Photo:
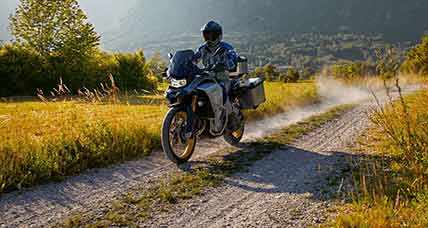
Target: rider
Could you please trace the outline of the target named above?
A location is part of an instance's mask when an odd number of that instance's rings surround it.
[[[221,25],[214,21],[210,21],[203,26],[201,30],[203,38],[205,42],[203,45],[198,48],[194,56],[194,62],[197,63],[201,60],[203,65],[205,68],[214,72],[217,79],[225,85],[226,93],[228,93],[230,85],[229,75],[228,72],[236,70],[236,63],[238,59],[238,55],[230,44],[222,41],[223,31]]]
[[[230,89],[230,85],[229,72],[235,70],[238,59],[238,55],[230,44],[222,41],[223,31],[221,25],[214,21],[210,21],[202,27],[201,31],[205,43],[197,49],[192,61],[197,65],[202,60],[203,67],[214,74],[214,75],[224,87],[225,106],[231,111],[232,107],[229,101],[228,97]],[[187,111],[190,115],[188,124],[186,128],[186,137],[192,137],[195,132],[192,132],[193,126],[193,114],[191,110]]]

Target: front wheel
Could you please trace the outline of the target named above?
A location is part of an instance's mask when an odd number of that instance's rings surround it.
[[[187,113],[181,108],[176,107],[169,110],[166,115],[163,122],[161,136],[161,142],[163,150],[168,158],[173,162],[177,164],[181,164],[187,162],[191,157],[194,152],[196,144],[196,135],[188,140],[185,136],[185,130],[187,122]]]

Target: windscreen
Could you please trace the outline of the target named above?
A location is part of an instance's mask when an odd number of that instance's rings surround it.
[[[170,61],[170,63],[168,69],[168,76],[177,79],[183,79],[194,75],[197,69],[198,69],[196,65],[192,63],[194,52],[191,50],[185,50],[183,51],[179,51],[175,53],[175,54]]]

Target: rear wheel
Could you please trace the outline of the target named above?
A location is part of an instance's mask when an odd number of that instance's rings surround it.
[[[181,164],[186,162],[190,159],[194,152],[196,144],[196,135],[188,140],[185,136],[185,129],[187,122],[187,113],[181,108],[172,108],[167,113],[163,122],[161,136],[161,142],[163,150],[168,158],[173,162],[177,164]]]
[[[235,128],[231,130],[227,129],[224,134],[224,138],[226,142],[233,146],[238,147],[242,146],[241,145],[241,143],[240,143],[244,135],[245,129],[245,122],[242,116],[243,115],[241,115],[239,122]]]

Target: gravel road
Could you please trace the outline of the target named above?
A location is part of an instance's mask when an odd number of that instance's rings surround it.
[[[340,183],[328,186],[326,176],[336,174],[338,162],[343,162],[345,157],[354,156],[346,150],[356,139],[364,129],[368,127],[367,112],[368,106],[362,105],[347,113],[337,120],[332,121],[302,138],[295,144],[272,153],[264,159],[255,163],[248,172],[242,173],[228,179],[226,184],[222,187],[210,190],[201,197],[177,205],[167,213],[157,215],[141,226],[194,227],[306,227],[325,222],[330,212],[330,203],[326,188],[333,188],[336,192]]]
[[[177,205],[177,210],[173,213],[158,215],[144,225],[155,226],[166,225],[180,227],[184,226],[197,227],[212,226],[216,227],[229,226],[302,226],[323,221],[328,207],[328,202],[321,200],[320,190],[323,184],[319,178],[327,167],[334,166],[336,157],[343,153],[346,145],[354,140],[356,136],[366,125],[365,104],[337,120],[333,121],[314,132],[304,137],[296,144],[273,153],[265,159],[255,164],[248,173],[243,173],[227,180],[227,184],[196,200]],[[134,187],[151,182],[177,168],[166,160],[161,152],[155,152],[151,157],[107,168],[90,170],[81,175],[69,178],[63,182],[44,185],[22,191],[3,195],[0,199],[0,227],[39,227],[48,226],[76,212],[101,211],[111,202]],[[248,140],[264,135],[284,126],[320,112],[324,112],[335,104],[326,104],[318,106],[301,109],[275,117],[276,122],[282,122],[268,128],[266,120],[249,126]],[[196,160],[216,151],[224,145],[221,140],[201,142]],[[339,151],[342,153],[331,153],[331,151]]]

